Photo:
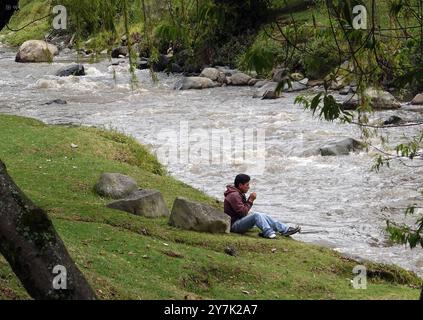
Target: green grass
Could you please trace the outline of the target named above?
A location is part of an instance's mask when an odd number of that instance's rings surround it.
[[[103,172],[119,172],[133,176],[142,188],[153,188],[161,190],[170,209],[176,196],[183,196],[193,200],[207,203],[221,208],[221,203],[165,174],[159,163],[147,150],[132,139],[116,132],[83,127],[49,126],[35,120],[12,116],[0,115],[0,157],[6,164],[11,175],[24,192],[38,205],[46,209],[70,253],[95,290],[99,298],[106,299],[386,299],[418,299],[421,280],[414,275],[397,267],[374,264],[367,264],[370,277],[367,290],[356,290],[351,287],[352,270],[357,263],[343,258],[337,253],[328,249],[287,239],[272,241],[259,238],[255,230],[244,236],[236,235],[215,235],[181,230],[168,226],[166,218],[148,219],[108,209],[104,206],[110,201],[97,196],[93,190],[94,183]],[[4,259],[0,258],[0,299],[16,299],[29,298]],[[224,248],[229,245],[235,247],[238,253],[237,258],[224,254]],[[71,149],[71,143],[79,145],[78,149]]]
[[[9,26],[12,30],[18,30],[32,22],[48,15],[51,8],[50,6],[51,0],[39,0],[35,1],[31,0],[19,0],[20,9],[11,19]],[[12,46],[18,46],[28,40],[37,40],[44,39],[44,36],[48,34],[50,28],[49,23],[49,19],[47,18],[33,23],[19,31],[15,32],[9,30],[5,27],[0,33],[0,35],[4,36],[4,41]]]

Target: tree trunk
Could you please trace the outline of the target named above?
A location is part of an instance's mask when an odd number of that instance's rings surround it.
[[[0,252],[7,260],[27,291],[34,299],[57,300],[61,299],[75,300],[96,299],[95,294],[88,283],[71,258],[45,211],[35,206],[23,193],[8,174],[5,165],[0,160]]]
[[[18,0],[2,0],[0,6],[0,32],[9,21],[14,12],[18,10]]]

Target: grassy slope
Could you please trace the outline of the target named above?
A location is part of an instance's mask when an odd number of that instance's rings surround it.
[[[100,174],[106,171],[119,172],[133,176],[142,188],[156,188],[162,192],[170,209],[175,196],[184,196],[191,199],[208,203],[220,207],[221,203],[186,185],[168,176],[153,174],[160,168],[156,160],[132,139],[117,133],[82,127],[47,126],[35,120],[11,116],[0,115],[0,158],[7,164],[9,172],[18,184],[35,203],[47,210],[76,263],[86,276],[101,299],[182,299],[186,298],[237,299],[417,299],[420,291],[414,288],[422,282],[413,275],[398,268],[371,264],[367,265],[372,276],[367,290],[354,290],[350,283],[355,263],[328,249],[287,239],[272,241],[260,239],[255,231],[245,235],[215,235],[178,230],[167,225],[166,219],[151,220],[104,208],[109,201],[96,196],[92,188]],[[29,298],[4,260],[0,258],[0,299]],[[234,245],[239,253],[237,257],[228,256],[223,252],[226,245]],[[80,146],[76,149],[70,148],[71,142]]]
[[[46,16],[49,14],[50,4],[51,0],[20,0],[20,9],[12,18],[9,24],[10,28],[15,30],[20,29],[35,20]],[[49,27],[48,19],[44,19],[34,23],[23,29],[17,32],[13,32],[5,28],[0,32],[0,36],[4,36],[4,41],[12,46],[18,46],[27,40],[34,39],[43,39],[45,35],[49,33]]]

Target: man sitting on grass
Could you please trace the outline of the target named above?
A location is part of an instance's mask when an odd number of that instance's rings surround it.
[[[276,238],[276,233],[279,233],[284,236],[291,236],[301,231],[300,227],[291,228],[263,213],[257,212],[249,213],[257,196],[255,192],[250,195],[248,199],[247,199],[245,194],[250,190],[250,185],[249,187],[250,177],[244,174],[240,174],[235,179],[234,185],[228,185],[225,193],[224,208],[225,213],[231,217],[231,232],[243,234],[250,230],[256,226],[261,230],[260,236],[271,239]]]

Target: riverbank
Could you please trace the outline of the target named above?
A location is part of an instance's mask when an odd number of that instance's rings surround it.
[[[199,191],[166,175],[156,159],[134,140],[116,132],[83,127],[48,126],[38,121],[21,117],[0,115],[0,157],[6,164],[11,175],[27,195],[38,205],[46,209],[75,261],[101,299],[359,299],[418,299],[421,280],[416,276],[398,267],[367,263],[369,281],[367,290],[354,290],[351,284],[356,263],[329,249],[288,239],[270,241],[259,238],[256,231],[243,236],[235,235],[216,235],[178,230],[167,225],[166,219],[152,220],[107,209],[108,200],[97,197],[91,188],[101,173],[106,171],[119,172],[133,176],[141,187],[158,189],[162,192],[169,209],[177,195],[221,207],[221,203]],[[4,260],[0,258],[0,299],[29,298]],[[237,257],[227,255],[224,250],[229,244],[237,250]],[[70,144],[76,144],[79,148],[71,148]]]

